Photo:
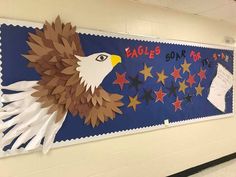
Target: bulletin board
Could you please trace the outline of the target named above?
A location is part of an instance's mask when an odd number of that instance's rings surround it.
[[[121,34],[112,33],[73,27],[70,23],[63,23],[58,16],[55,22],[42,24],[4,19],[0,19],[1,92],[0,130],[2,134],[1,141],[1,156],[5,156],[34,151],[42,150],[46,153],[51,148],[125,135],[206,120],[218,119],[232,116],[234,112],[233,76],[234,56],[233,48],[228,47],[159,39]],[[50,54],[50,58],[46,57]]]

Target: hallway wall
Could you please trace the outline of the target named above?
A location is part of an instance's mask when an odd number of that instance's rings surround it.
[[[70,176],[93,177],[118,177],[122,176],[149,177],[166,176],[217,158],[235,152],[236,148],[236,136],[235,129],[236,121],[235,117],[222,119],[191,124],[144,133],[77,145],[52,150],[48,155],[44,155],[40,152],[0,159],[0,177],[57,177]],[[35,1],[25,0],[0,0],[0,17],[41,22],[54,20],[57,15],[60,15],[63,21],[70,21],[77,26],[108,31],[156,37],[164,39],[173,39],[206,43],[224,45],[224,36],[231,36],[236,38],[236,27],[225,22],[212,20],[193,15],[190,15],[167,9],[144,5],[125,0],[39,0]]]

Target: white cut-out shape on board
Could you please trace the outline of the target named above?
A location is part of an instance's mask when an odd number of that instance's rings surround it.
[[[215,77],[212,82],[211,87],[210,85],[210,90],[209,94],[207,98],[216,108],[223,112],[225,112],[226,106],[225,98],[226,94],[228,91],[233,85],[233,75],[224,67],[220,64],[218,64],[217,71],[217,73]]]
[[[92,93],[93,93],[96,88],[101,84],[103,80],[112,70],[115,65],[121,62],[121,58],[119,56],[115,55],[111,55],[107,53],[103,52],[99,53],[97,53],[87,56],[77,56],[77,55],[74,57],[78,58],[78,63],[77,61],[78,67],[75,69],[80,72],[81,82],[82,84],[84,81],[84,85],[86,86],[86,91],[90,89],[91,89]]]
[[[40,147],[42,139],[44,139],[42,146],[44,154],[50,149],[53,144],[56,134],[61,127],[66,117],[67,111],[63,116],[63,118],[59,121],[55,123],[57,112],[51,113],[53,114],[48,114],[48,108],[42,108],[41,103],[36,101],[38,99],[31,96],[34,91],[33,87],[37,85],[37,81],[22,81],[14,83],[8,86],[2,86],[2,89],[16,91],[20,91],[19,93],[11,94],[2,94],[2,101],[8,104],[0,109],[0,133],[1,133],[10,128],[11,128],[0,140],[0,145],[1,149],[8,145],[15,139],[16,139],[11,148],[11,150],[15,150],[25,143],[30,140],[30,142],[25,146],[25,151],[36,149]]]
[[[164,121],[164,125],[167,126],[169,126],[169,119],[165,119]]]

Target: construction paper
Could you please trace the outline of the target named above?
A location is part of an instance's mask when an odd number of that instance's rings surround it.
[[[0,134],[4,135],[0,138],[1,156],[11,155],[40,150],[46,153],[52,148],[124,135],[206,120],[210,120],[232,116],[234,112],[233,105],[234,90],[233,85],[233,74],[234,52],[232,48],[228,47],[176,41],[170,40],[160,40],[143,37],[89,30],[72,26],[69,22],[63,22],[59,17],[53,22],[46,22],[42,24],[19,21],[0,19],[0,32],[1,86]]]
[[[221,111],[224,112],[225,112],[226,105],[225,98],[226,94],[233,84],[233,75],[228,71],[220,64],[218,64],[216,77],[214,78],[210,87],[210,91],[208,96],[208,100],[217,108]]]

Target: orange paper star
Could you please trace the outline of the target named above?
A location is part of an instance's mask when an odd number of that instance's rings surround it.
[[[188,82],[190,86],[191,88],[193,84],[196,83],[195,80],[195,74],[193,75],[189,74],[189,76],[186,82]]]
[[[200,80],[205,79],[206,79],[206,69],[204,70],[201,68],[198,74],[198,75],[200,78]]]
[[[156,102],[160,101],[160,102],[164,103],[163,99],[164,97],[165,95],[166,97],[166,93],[163,92],[161,87],[158,91],[155,91],[156,99],[155,103]]]
[[[178,109],[181,110],[182,110],[181,103],[182,105],[182,100],[179,100],[177,96],[175,103],[174,101],[174,103],[171,104],[173,104],[175,108],[175,113]]]
[[[177,79],[181,78],[180,73],[180,69],[182,68],[176,69],[174,65],[174,71],[170,74],[174,77],[175,83]]]
[[[119,85],[121,90],[123,90],[124,84],[129,83],[129,82],[126,78],[126,72],[122,74],[116,72],[116,80],[112,83],[114,84],[118,84]]]

